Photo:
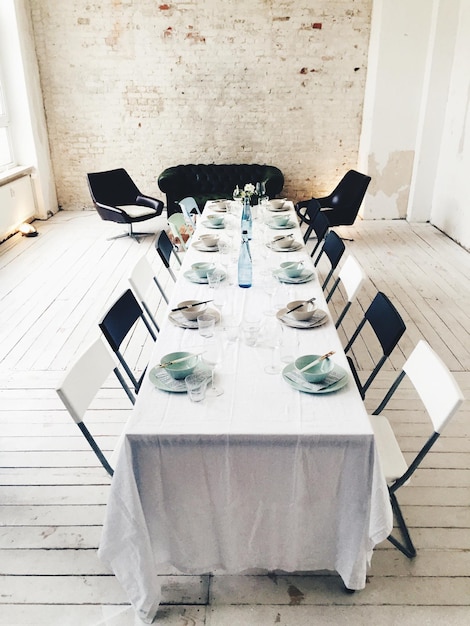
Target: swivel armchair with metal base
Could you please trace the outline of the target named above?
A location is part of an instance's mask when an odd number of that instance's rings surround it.
[[[148,235],[155,235],[155,232],[137,232],[133,230],[133,224],[161,215],[164,205],[162,201],[145,195],[141,193],[124,168],[112,170],[86,174],[90,193],[95,207],[102,220],[128,224],[128,231],[110,238],[115,239],[128,236],[139,242],[139,238]]]

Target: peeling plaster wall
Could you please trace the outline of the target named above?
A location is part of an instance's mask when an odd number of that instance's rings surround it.
[[[362,209],[363,218],[382,219],[406,218],[410,188],[412,178],[430,32],[432,13],[432,2],[428,0],[375,0],[373,9],[371,43],[369,53],[369,70],[366,87],[363,126],[360,149],[359,164],[372,178]]]
[[[115,0],[60,2],[53,0],[30,0],[31,11],[59,203],[66,209],[91,206],[85,179],[85,172],[124,166],[146,192],[160,196],[156,180],[160,172],[168,166],[192,162],[264,162],[280,166],[286,177],[285,194],[297,199],[328,193],[347,169],[356,168],[362,115],[372,0],[311,0],[306,3],[289,0],[190,0],[161,3],[150,0]]]

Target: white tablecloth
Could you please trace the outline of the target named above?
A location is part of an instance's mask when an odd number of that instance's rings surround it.
[[[155,388],[147,378],[139,394],[116,465],[99,552],[100,557],[113,570],[142,620],[152,621],[161,598],[158,574],[170,565],[185,573],[200,574],[211,571],[235,573],[254,567],[290,571],[336,570],[348,588],[362,590],[374,545],[389,536],[393,523],[386,485],[377,459],[370,422],[351,376],[348,386],[331,394],[313,395],[296,391],[279,376],[265,373],[264,366],[269,360],[269,351],[262,347],[262,332],[259,346],[249,347],[241,341],[228,345],[222,362],[217,371],[217,384],[224,388],[224,394],[193,405],[185,394],[165,392]],[[255,223],[252,247],[254,262],[254,284],[250,290],[226,285],[227,302],[222,310],[242,315],[246,309],[268,310],[271,299],[263,288],[260,269],[283,260],[304,259],[306,267],[313,267],[306,251],[263,254],[259,223]],[[320,353],[335,349],[334,361],[347,369],[347,362],[331,318],[325,325],[309,330],[284,328],[284,338],[298,343],[297,354]],[[155,365],[163,355],[176,349],[202,346],[197,330],[183,329],[168,322],[161,329],[149,367]],[[191,283],[182,275],[195,260],[219,259],[217,254],[200,252],[190,246],[170,306],[188,298],[208,299],[212,296],[208,286]],[[286,301],[316,296],[319,307],[328,310],[317,279],[308,283],[285,287]],[[238,238],[239,228],[220,232]],[[236,267],[231,268],[232,278],[236,279]],[[296,230],[296,240],[301,241],[300,230]],[[199,226],[194,238],[205,229]]]

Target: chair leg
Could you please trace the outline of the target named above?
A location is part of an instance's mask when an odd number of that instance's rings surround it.
[[[402,542],[391,535],[387,539],[407,557],[412,558],[416,556],[416,550],[411,539],[408,529],[396,497],[394,493],[390,493],[390,498],[393,512],[398,523],[398,528],[402,536]]]

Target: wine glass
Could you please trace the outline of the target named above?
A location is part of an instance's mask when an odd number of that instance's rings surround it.
[[[223,349],[221,338],[218,336],[213,336],[205,342],[204,346],[203,361],[209,367],[211,374],[210,380],[211,384],[210,388],[206,392],[206,396],[219,396],[223,394],[223,389],[215,385],[215,370],[217,365],[221,362]]]
[[[278,374],[281,370],[279,355],[281,340],[281,336],[282,330],[279,323],[275,318],[270,318],[265,325],[265,345],[270,349],[270,361],[268,365],[266,365],[264,369],[267,374]]]

